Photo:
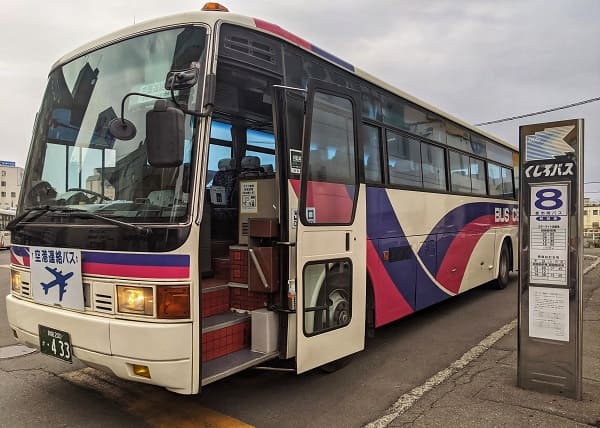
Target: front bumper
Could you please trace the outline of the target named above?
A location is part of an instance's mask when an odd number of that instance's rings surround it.
[[[43,325],[70,333],[74,356],[89,366],[109,371],[124,379],[161,386],[178,393],[187,394],[192,393],[192,323],[163,323],[123,320],[76,312],[39,304],[9,295],[5,298],[9,325],[14,331],[19,342],[39,349],[38,325]],[[133,374],[133,364],[147,366],[150,371],[151,379]]]

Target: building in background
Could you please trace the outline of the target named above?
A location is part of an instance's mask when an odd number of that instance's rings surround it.
[[[592,230],[596,230],[600,231],[600,203],[593,201],[589,198],[584,198],[584,231]]]
[[[9,209],[17,209],[18,201],[23,179],[24,169],[20,167],[18,167],[14,161],[6,161],[0,160],[0,208]]]
[[[105,179],[103,184],[102,179],[102,173],[98,168],[94,168],[94,175],[90,176],[86,179],[86,189],[90,190],[105,196],[110,200],[114,200],[116,195],[116,191],[109,181]],[[113,170],[110,168],[105,168],[104,174],[107,174],[107,171]]]
[[[600,247],[600,203],[593,201],[589,198],[584,198],[584,247]]]

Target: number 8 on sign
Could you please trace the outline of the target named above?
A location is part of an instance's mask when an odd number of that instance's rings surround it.
[[[536,196],[535,207],[541,210],[555,210],[561,208],[563,204],[562,197],[562,193],[559,189],[553,188],[545,188],[547,189],[542,189],[536,192]]]

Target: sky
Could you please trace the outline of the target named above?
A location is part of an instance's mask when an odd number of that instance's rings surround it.
[[[422,2],[403,0],[381,0],[374,2],[342,0],[288,2],[284,0],[221,0],[230,11],[270,21],[391,84],[470,123],[479,123],[557,107],[600,96],[600,0],[429,0]],[[50,67],[62,55],[87,42],[110,32],[137,22],[170,14],[200,9],[205,2],[186,0],[105,0],[101,2],[64,0],[43,1],[21,0],[3,3],[0,30],[0,159],[16,161],[18,166],[25,165],[35,114],[39,107]],[[586,195],[600,201],[600,101],[578,107],[481,128],[517,146],[520,125],[581,118],[585,120],[585,181],[599,184],[585,184]]]

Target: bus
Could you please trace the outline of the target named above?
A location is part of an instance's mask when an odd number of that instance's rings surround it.
[[[16,211],[9,209],[4,209],[0,208],[0,249],[6,249],[10,247],[11,240],[11,236],[10,232],[6,228],[7,224],[11,222],[15,217]]]
[[[482,284],[505,288],[510,271],[517,266],[517,151],[508,144],[381,81],[358,68],[278,26],[256,18],[235,15],[219,4],[209,3],[201,10],[140,23],[93,41],[60,58],[50,69],[47,87],[34,126],[17,218],[12,222],[11,291],[6,300],[9,323],[18,342],[39,348],[43,353],[70,363],[74,358],[125,379],[161,386],[180,394],[195,394],[205,385],[251,367],[272,364],[302,373],[320,367],[333,371],[362,349],[375,329]]]

